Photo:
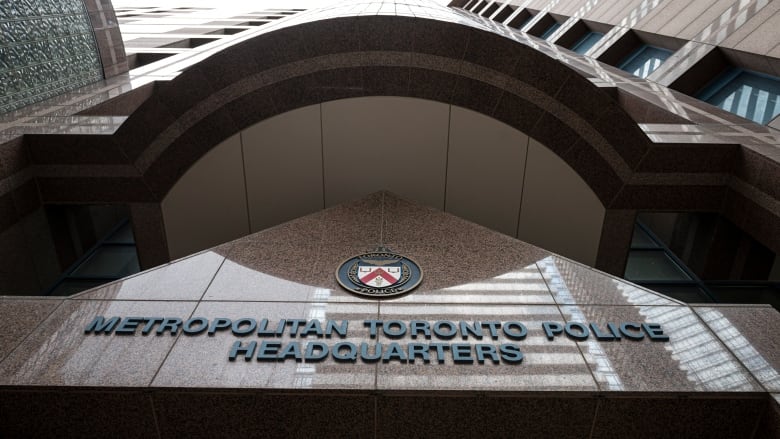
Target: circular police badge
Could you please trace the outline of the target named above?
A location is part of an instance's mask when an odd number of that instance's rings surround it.
[[[340,285],[349,291],[360,295],[374,298],[395,296],[407,293],[419,285],[422,279],[423,274],[421,269],[417,263],[410,259],[383,248],[376,251],[355,256],[342,263],[336,271],[336,278]]]

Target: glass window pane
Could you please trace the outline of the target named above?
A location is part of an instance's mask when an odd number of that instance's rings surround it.
[[[653,46],[643,45],[629,55],[619,64],[619,68],[641,78],[646,78],[664,62],[672,53],[671,51]]]
[[[688,303],[709,303],[713,301],[698,287],[694,285],[686,286],[651,285],[646,285],[646,287],[670,297]]]
[[[106,283],[102,281],[86,281],[65,279],[49,294],[52,296],[69,296]]]
[[[123,226],[106,239],[106,242],[113,243],[123,243],[134,244],[135,242],[131,224],[128,222]]]
[[[528,24],[529,24],[534,17],[533,15],[531,16],[530,16],[525,20],[518,26],[518,29],[522,29],[523,28]]]
[[[700,94],[700,98],[727,111],[761,124],[765,124],[769,122],[780,113],[780,78],[773,77],[753,72],[732,69],[726,72],[716,79],[714,83]]]
[[[639,226],[635,226],[632,238],[631,244],[631,248],[660,248]]]
[[[651,280],[689,280],[690,278],[662,251],[630,251],[625,273],[625,278],[632,281]]]
[[[584,54],[594,46],[604,35],[603,33],[595,32],[589,32],[584,36],[573,46],[571,50],[575,52],[580,54]]]
[[[541,36],[542,39],[546,39],[556,31],[561,25],[560,23],[554,22]]]
[[[136,250],[135,246],[102,246],[97,249],[94,254],[90,257],[75,270],[73,271],[72,276],[89,277],[102,277],[121,278],[140,271]]]

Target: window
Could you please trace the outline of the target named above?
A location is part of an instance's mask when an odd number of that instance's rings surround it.
[[[770,76],[759,73],[736,68],[730,68],[710,83],[697,97],[720,108],[760,124],[766,124],[780,113],[780,78]]]
[[[637,221],[632,239],[624,277],[626,279],[685,302],[704,303],[714,301],[709,292],[683,262],[677,258],[649,228]]]
[[[778,256],[756,242],[746,244],[751,238],[713,214],[658,212],[646,212],[639,215],[632,238],[624,275],[625,279],[682,301],[692,303],[768,303],[780,310],[780,282],[770,279],[773,263]],[[729,235],[729,231],[743,235],[740,239],[732,235],[724,241],[724,236]],[[742,256],[736,255],[735,248],[741,248]],[[711,245],[717,239],[720,245]]]
[[[649,45],[643,45],[632,52],[619,63],[618,67],[623,70],[641,78],[646,78],[664,62],[673,52],[669,50]]]
[[[589,32],[577,41],[574,46],[572,46],[571,50],[579,54],[584,54],[594,46],[604,35],[603,33],[591,31]]]
[[[539,38],[546,39],[554,33],[561,25],[560,23],[556,22],[555,22],[549,26],[542,34]]]
[[[67,296],[137,273],[140,269],[133,232],[129,220],[123,220],[73,264],[45,293],[46,295]]]
[[[507,25],[510,27],[517,29],[521,29],[535,16],[526,9],[522,9]]]

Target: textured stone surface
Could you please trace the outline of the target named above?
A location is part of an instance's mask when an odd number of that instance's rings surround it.
[[[242,318],[268,319],[268,328],[276,328],[281,319],[311,319],[349,321],[347,337],[342,339],[337,334],[330,339],[322,337],[309,336],[305,338],[292,335],[289,326],[283,337],[260,337],[253,335],[238,337],[227,331],[218,332],[212,336],[183,336],[178,339],[152,384],[155,387],[189,387],[287,389],[374,389],[376,366],[358,361],[354,363],[339,363],[330,357],[318,363],[301,363],[291,359],[284,361],[260,361],[239,356],[235,361],[229,361],[228,356],[233,342],[240,341],[245,345],[255,340],[259,345],[262,341],[281,342],[283,347],[293,343],[301,343],[301,353],[305,353],[306,343],[312,341],[326,342],[331,345],[342,341],[359,344],[364,338],[362,320],[377,318],[378,303],[344,304],[329,304],[318,302],[204,302],[194,311],[194,315],[210,318],[223,317],[235,320]]]
[[[252,393],[161,392],[153,397],[157,420],[161,436],[182,436],[194,438],[210,438],[223,435],[228,431],[242,433],[258,437],[372,437],[374,432],[374,397],[345,394],[313,395],[287,394],[275,394],[267,395]]]
[[[151,398],[145,392],[109,389],[78,389],[67,391],[52,388],[30,389],[9,389],[5,388],[0,390],[0,435],[9,438],[36,437],[122,438],[159,437],[154,418]]]
[[[729,439],[739,437],[750,437],[755,427],[765,402],[761,399],[693,399],[689,400],[673,399],[642,399],[634,398],[616,399],[607,398],[600,402],[591,438],[619,438],[700,437]],[[613,415],[620,412],[620,416]]]
[[[774,392],[780,391],[780,342],[776,337],[780,332],[780,314],[770,306],[760,307],[736,306],[719,306],[715,307],[694,307],[696,312],[706,324],[734,354],[762,385],[767,391]]]
[[[388,390],[442,391],[446,390],[473,391],[596,391],[597,386],[575,342],[564,337],[551,342],[546,339],[539,321],[561,321],[560,313],[556,306],[533,305],[521,306],[469,304],[407,304],[383,303],[380,312],[380,321],[399,320],[403,321],[420,320],[428,321],[433,325],[437,321],[465,322],[470,325],[474,322],[500,322],[515,321],[524,322],[528,327],[527,337],[522,340],[514,340],[501,331],[497,331],[497,338],[492,338],[488,329],[484,329],[482,339],[472,335],[464,339],[460,334],[448,340],[433,335],[430,339],[421,335],[414,339],[408,336],[397,340],[381,335],[377,339],[385,346],[395,341],[407,350],[410,343],[445,343],[486,344],[495,345],[510,343],[517,345],[524,355],[521,363],[513,364],[503,360],[496,364],[488,355],[480,362],[475,348],[470,348],[467,363],[455,363],[452,351],[446,352],[443,359],[432,351],[428,365],[419,356],[413,363],[394,361],[378,364],[377,388]]]
[[[758,392],[762,389],[746,369],[734,358],[732,354],[687,306],[654,306],[650,305],[612,306],[567,305],[560,308],[567,322],[614,323],[618,325],[623,322],[660,324],[670,340],[665,342],[651,341],[646,334],[642,340],[629,340],[624,335],[620,341],[598,340],[592,335],[587,341],[578,342],[602,391],[701,392]]]
[[[777,428],[777,411],[765,410],[779,350],[773,337],[779,316],[769,307],[690,307],[451,215],[414,204],[386,192],[379,192],[257,233],[63,301],[34,301],[36,306],[19,308],[25,299],[0,298],[4,334],[0,354],[10,353],[0,364],[0,432],[9,437],[98,431],[115,436],[137,437],[156,433],[211,437],[227,430],[278,437],[339,434],[345,436],[453,436],[592,437],[663,436],[749,437],[754,428],[769,438]],[[272,329],[283,319],[348,321],[347,337],[291,336],[289,325],[280,337],[235,334],[221,329],[214,334],[84,335],[84,328],[96,316],[143,316],[268,319]],[[394,300],[364,299],[341,290],[334,277],[335,268],[347,258],[370,250],[380,242],[418,261],[426,275],[419,289]],[[339,362],[330,356],[321,362],[257,360],[256,354],[229,361],[229,351],[236,341],[281,344],[323,342],[332,349],[340,342],[367,343],[370,356],[396,342],[407,358]],[[549,341],[541,322],[635,323],[660,323],[670,341],[573,339],[562,334]],[[424,332],[397,337],[381,329],[373,339],[365,320],[438,322],[522,322],[529,331],[521,338],[499,329],[495,337],[483,326],[482,335],[426,336]],[[524,356],[519,364],[494,359],[487,352],[481,362],[474,346],[457,365],[450,346],[440,361],[433,343],[480,345],[515,344]],[[87,420],[74,412],[91,413],[106,406],[122,408],[123,419],[110,425],[103,409]],[[408,361],[411,343],[427,343],[428,361],[420,353]],[[53,418],[52,422],[35,424],[32,412]]]
[[[4,358],[26,337],[28,333],[49,315],[63,300],[57,299],[24,299],[0,298],[0,316],[4,316],[0,320],[0,362]]]
[[[579,438],[588,437],[595,409],[594,400],[568,399],[548,399],[500,397],[471,397],[399,396],[379,398],[377,409],[377,437],[385,438],[408,437],[472,437]],[[543,418],[544,422],[535,422]]]
[[[194,308],[195,302],[111,301],[93,301],[69,300],[64,303],[45,321],[32,332],[17,349],[0,364],[0,385],[121,386],[143,387],[149,384],[176,338],[168,334],[143,336],[139,334],[133,336],[84,334],[85,329],[96,316],[104,316],[108,318],[115,316],[163,316],[188,317]],[[5,318],[15,319],[14,315]]]
[[[206,251],[177,261],[172,264],[166,265],[110,284],[79,295],[80,299],[127,300],[200,300],[209,285],[222,264],[224,257],[211,251]]]
[[[602,273],[576,262],[557,256],[550,256],[537,262],[546,282],[558,304],[631,305],[677,305],[681,303],[649,290],[630,284],[623,280]]]

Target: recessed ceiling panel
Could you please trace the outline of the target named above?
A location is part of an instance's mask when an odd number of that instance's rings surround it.
[[[443,209],[449,106],[438,102],[403,97],[372,97],[332,101],[322,105],[323,152],[325,176],[325,204],[330,206],[380,190],[387,189],[404,197],[439,209]]]
[[[520,205],[528,137],[521,132],[496,120],[466,109],[453,106],[451,116],[447,179],[446,208],[448,212],[511,236],[515,236]]]
[[[520,239],[592,266],[595,264],[605,212],[605,209],[597,197],[580,176],[558,156],[535,140],[531,139],[529,145],[522,205],[517,237]]]
[[[172,188],[161,204],[164,219],[169,251],[171,258],[179,258],[194,252],[249,234],[244,180],[242,170],[241,148],[239,135],[234,135],[215,147],[193,165]]]
[[[242,140],[251,228],[253,232],[323,209],[321,135],[320,126],[320,105],[318,104],[291,111],[258,123],[242,132]]]

